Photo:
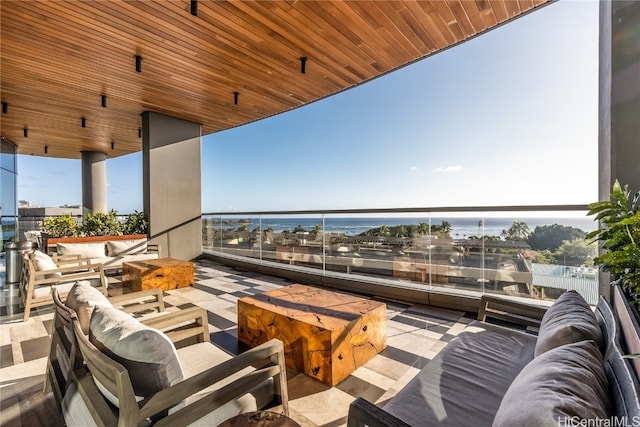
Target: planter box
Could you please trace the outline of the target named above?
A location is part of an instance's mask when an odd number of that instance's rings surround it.
[[[619,319],[620,325],[623,349],[628,354],[640,354],[640,328],[638,320],[638,309],[630,303],[626,294],[620,286],[614,286],[613,299],[612,304]],[[628,360],[630,360],[637,375],[640,377],[640,358],[633,358]]]

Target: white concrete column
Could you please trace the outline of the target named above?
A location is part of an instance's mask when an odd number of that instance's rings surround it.
[[[106,153],[84,151],[81,152],[82,170],[82,212],[84,216],[88,213],[107,212],[107,181],[106,158]]]
[[[199,124],[152,112],[143,112],[142,117],[143,139],[143,195],[144,209],[149,219],[149,231],[152,242],[160,245],[161,255],[188,260],[192,259],[200,255],[202,250],[201,193],[201,125]]]

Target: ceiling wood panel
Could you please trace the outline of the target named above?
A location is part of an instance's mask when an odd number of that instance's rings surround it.
[[[420,1],[401,0],[305,1],[199,1],[197,18],[190,14],[190,1],[0,1],[1,35],[1,99],[8,104],[8,112],[0,115],[1,136],[18,145],[18,153],[78,159],[81,151],[102,151],[112,158],[141,150],[140,115],[147,110],[201,123],[203,135],[216,132],[278,114],[350,88],[470,38],[547,3],[547,0],[458,0]],[[142,55],[142,73],[136,73],[134,55]],[[300,73],[300,60],[303,56],[308,58],[305,75]],[[107,95],[107,108],[100,107],[102,94]],[[239,105],[234,105],[234,92],[239,92]],[[86,117],[87,127],[81,128],[81,118]]]

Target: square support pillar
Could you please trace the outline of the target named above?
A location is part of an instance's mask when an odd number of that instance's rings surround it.
[[[615,1],[600,1],[599,67],[599,200],[609,200],[612,183],[617,180],[623,185],[628,185],[632,192],[640,190],[640,111],[640,52],[638,38],[638,28],[640,28],[640,1]],[[609,274],[600,273],[600,293],[607,298],[613,289],[609,284]]]
[[[190,260],[200,255],[202,251],[201,194],[201,125],[196,123],[152,112],[143,112],[142,117],[143,139],[143,196],[144,210],[149,219],[149,232],[152,242],[160,245],[160,256],[171,257],[186,260]]]

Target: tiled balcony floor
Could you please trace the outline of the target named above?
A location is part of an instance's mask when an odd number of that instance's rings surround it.
[[[397,392],[474,317],[466,313],[383,300],[387,305],[387,348],[335,387],[330,387],[293,370],[288,370],[288,380],[291,417],[302,426],[345,426],[349,404],[358,396],[382,404]],[[46,360],[49,349],[49,333],[52,323],[53,313],[51,308],[43,308],[32,311],[32,318],[25,324],[15,296],[4,285],[4,258],[0,270],[3,287],[0,310],[0,419],[2,427],[21,426],[29,427],[63,425],[63,421],[51,394],[45,396],[42,392]],[[196,262],[196,283],[193,287],[165,292],[165,301],[171,311],[195,304],[205,308],[208,312],[212,342],[231,353],[236,354],[245,348],[238,345],[236,332],[237,312],[237,298],[244,296],[259,293],[290,284],[287,280],[238,270],[206,260]],[[111,278],[110,295],[122,292],[117,276]]]

